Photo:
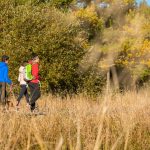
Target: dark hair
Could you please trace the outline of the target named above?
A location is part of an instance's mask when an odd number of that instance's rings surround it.
[[[26,65],[27,62],[28,64],[28,60],[26,59],[22,61],[21,60],[21,65],[24,66]]]
[[[9,58],[9,57],[5,55],[3,55],[2,58],[2,62],[4,62],[10,59]]]
[[[33,60],[37,57],[39,56],[35,53],[32,53],[31,57],[32,55],[31,59],[32,57],[32,61]]]

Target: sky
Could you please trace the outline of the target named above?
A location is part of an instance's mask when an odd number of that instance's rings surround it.
[[[143,0],[136,0],[138,4]],[[149,6],[150,4],[150,0],[146,0],[148,4]]]

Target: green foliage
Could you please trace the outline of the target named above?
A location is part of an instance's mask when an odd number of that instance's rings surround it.
[[[45,5],[41,6],[34,6],[34,10],[30,5],[13,7],[13,3],[8,4],[3,6],[3,9],[1,9],[1,17],[3,22],[0,26],[2,32],[0,37],[1,45],[1,49],[4,49],[7,54],[11,56],[10,72],[13,80],[16,80],[16,74],[14,74],[18,69],[20,61],[25,58],[30,58],[30,54],[34,51],[40,55],[41,63],[41,75],[43,79],[43,83],[44,82],[48,81],[59,85],[59,81],[64,80],[64,82],[69,82],[78,65],[79,60],[81,59],[85,52],[82,46],[82,43],[78,44],[78,41],[73,40],[77,37],[77,35],[80,31],[78,23],[74,19],[68,20],[70,18],[52,8]],[[2,12],[9,8],[6,14]],[[46,86],[45,82],[44,87]]]
[[[88,8],[79,10],[76,14],[77,18],[80,22],[81,27],[83,31],[83,34],[86,35],[86,36],[90,42],[90,40],[91,40],[101,33],[103,29],[103,19],[98,17],[98,16],[93,6],[89,7]]]
[[[42,80],[42,90],[57,93],[65,94],[70,93],[85,92],[91,95],[94,94],[98,94],[102,89],[105,84],[106,69],[107,71],[110,66],[114,64],[122,68],[128,68],[133,76],[144,78],[148,75],[150,63],[149,58],[150,38],[150,22],[149,17],[150,8],[144,4],[137,8],[134,0],[125,0],[120,2],[115,0],[111,1],[106,1],[111,5],[107,8],[98,8],[96,3],[91,3],[90,0],[86,1],[88,5],[85,9],[73,8],[73,0],[0,0],[0,32],[1,30],[0,39],[0,55],[5,54],[10,55],[10,75],[14,82],[17,83],[18,70],[20,63],[23,59],[30,59],[31,53],[34,52],[38,53],[40,58],[40,72]],[[96,44],[96,54],[92,56],[95,64],[90,64],[87,57],[87,67],[89,62],[89,68],[83,73],[81,73],[79,67],[85,55],[92,46],[93,48]],[[99,67],[102,62],[105,69],[101,68],[104,72],[99,72],[100,68]],[[94,56],[98,54],[101,56]]]
[[[73,0],[51,0],[51,3],[58,8],[64,7],[68,7],[69,5]]]
[[[10,75],[13,80],[13,82],[17,83],[18,70],[20,63],[23,59],[29,59],[32,52],[39,54],[40,60],[40,72],[42,80],[42,88],[44,91],[51,90],[54,94],[55,92],[62,93],[71,93],[77,91],[79,87],[84,85],[79,83],[80,81],[80,76],[77,72],[79,63],[86,52],[85,45],[87,46],[85,37],[80,37],[81,30],[80,24],[75,17],[71,18],[70,16],[65,14],[46,4],[40,5],[32,5],[28,4],[24,5],[14,5],[14,2],[6,1],[0,4],[1,10],[1,20],[3,21],[0,25],[1,32],[0,39],[0,49],[5,51],[1,51],[1,55],[5,53],[10,56]],[[5,10],[8,9],[8,11]]]
[[[81,76],[82,78],[82,84],[84,85],[80,86],[85,88],[81,89],[81,92],[85,93],[92,96],[95,95],[95,96],[102,92],[102,86],[103,88],[106,82],[106,80],[103,74],[97,70],[94,70],[97,68],[93,67],[90,67],[86,73]]]

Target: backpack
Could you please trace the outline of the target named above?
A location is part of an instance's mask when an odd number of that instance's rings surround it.
[[[24,72],[24,80],[27,81],[31,81],[33,79],[32,72],[32,65],[31,64],[27,64],[25,67]]]

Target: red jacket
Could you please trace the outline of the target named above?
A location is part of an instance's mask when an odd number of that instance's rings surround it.
[[[32,65],[32,74],[34,78],[34,79],[30,81],[33,83],[39,83],[39,77],[40,79],[39,74],[39,64],[37,63],[33,64]]]

